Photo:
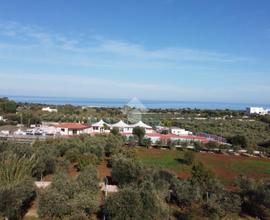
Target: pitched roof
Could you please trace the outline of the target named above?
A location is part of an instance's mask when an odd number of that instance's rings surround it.
[[[104,125],[111,126],[109,124],[105,122],[101,119],[100,121],[93,124],[92,125],[92,126],[97,127],[103,127]]]
[[[131,125],[134,127],[140,127],[148,129],[152,129],[152,127],[146,124],[141,121],[137,122],[138,123]]]
[[[59,128],[64,128],[73,129],[82,130],[90,127],[92,127],[88,125],[84,125],[79,123],[61,123],[55,126]]]
[[[127,127],[131,127],[132,126],[127,124],[121,120],[120,121],[112,125],[112,127],[123,128]]]

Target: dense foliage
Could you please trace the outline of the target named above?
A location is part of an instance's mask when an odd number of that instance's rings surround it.
[[[213,173],[196,160],[192,152],[188,151],[184,152],[184,162],[192,168],[191,178],[181,179],[168,171],[144,167],[133,149],[129,147],[123,147],[123,138],[117,134],[110,134],[106,136],[97,136],[93,137],[85,136],[68,139],[54,139],[36,143],[32,145],[3,142],[0,145],[1,164],[0,187],[0,215],[13,219],[20,219],[35,194],[33,186],[33,177],[38,179],[49,174],[54,174],[51,186],[44,190],[37,190],[38,208],[39,216],[43,219],[91,219],[94,215],[101,216],[105,215],[107,219],[190,219],[199,217],[207,219],[220,219],[226,216],[243,214],[263,219],[269,219],[270,215],[269,195],[270,189],[269,181],[256,182],[245,177],[238,178],[234,191],[228,191]],[[112,168],[112,181],[119,186],[119,192],[110,194],[102,203],[99,192],[99,184],[100,180],[98,176],[96,166],[105,158],[105,154],[110,157],[110,164]],[[66,173],[71,164],[78,169],[78,176],[71,176]]]
[[[54,177],[52,185],[47,189],[41,192],[38,197],[39,198],[38,207],[39,216],[45,219],[63,218],[65,215],[70,217],[77,214],[78,212],[83,213],[87,216],[92,214],[97,211],[98,205],[97,199],[98,189],[98,178],[96,168],[90,165],[85,167],[78,177],[74,180],[64,174],[59,174]]]

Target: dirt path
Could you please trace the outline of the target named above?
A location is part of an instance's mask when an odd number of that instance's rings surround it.
[[[105,179],[104,178],[104,177],[109,176],[111,176],[111,168],[109,168],[107,167],[108,161],[108,159],[103,160],[98,166],[97,169],[101,180]]]
[[[32,201],[29,209],[25,215],[25,219],[26,217],[30,217],[37,218],[38,220],[37,205],[37,198],[34,198],[33,201]]]

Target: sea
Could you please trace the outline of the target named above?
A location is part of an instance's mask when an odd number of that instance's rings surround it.
[[[69,104],[78,106],[99,107],[109,107],[120,108],[125,106],[129,104],[132,99],[117,99],[95,98],[78,98],[56,97],[48,97],[26,96],[1,96],[3,97],[7,97],[11,100],[18,102],[27,103],[35,103],[53,105],[62,105]],[[145,108],[158,109],[177,109],[181,108],[200,109],[206,109],[213,110],[217,109],[222,110],[226,109],[235,110],[244,110],[248,107],[259,107],[270,108],[270,104],[246,103],[238,103],[216,102],[212,102],[190,101],[177,101],[155,100],[140,100],[136,99],[136,102],[140,102],[140,106],[144,106]]]

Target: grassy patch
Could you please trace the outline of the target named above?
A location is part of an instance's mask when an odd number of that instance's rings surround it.
[[[210,154],[196,153],[196,159],[200,161],[207,167],[215,173],[225,184],[229,184],[238,176],[242,174],[257,179],[270,177],[270,160],[266,160],[258,158],[249,158],[233,156],[222,155],[214,154]],[[181,174],[181,172],[188,173],[191,171],[191,166],[186,165],[183,161],[183,156],[184,152],[175,150],[164,150],[152,149],[138,148],[137,152],[138,156],[145,166],[150,167],[154,167],[166,169],[173,171],[177,174]]]
[[[190,166],[186,165],[183,161],[183,153],[182,151],[170,150],[162,150],[150,149],[150,150],[140,148],[142,149],[138,149],[138,154],[140,159],[143,163],[145,165],[151,167],[157,167],[165,169],[168,169],[178,173],[182,171],[190,171]]]

